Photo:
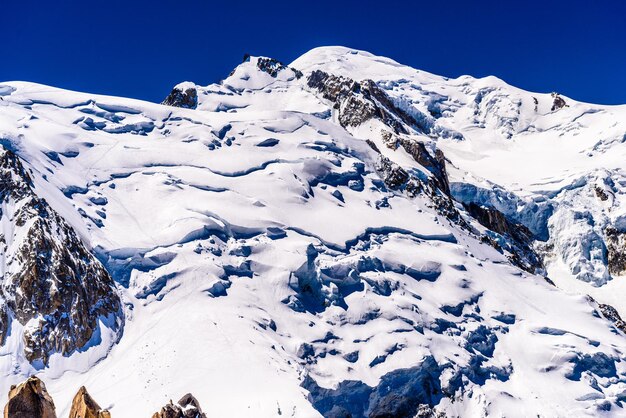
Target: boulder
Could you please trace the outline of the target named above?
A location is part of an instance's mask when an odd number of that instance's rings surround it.
[[[4,418],[56,418],[56,412],[54,402],[48,393],[44,384],[41,380],[33,376],[24,382],[16,386],[12,386],[9,392],[9,399],[4,411]]]

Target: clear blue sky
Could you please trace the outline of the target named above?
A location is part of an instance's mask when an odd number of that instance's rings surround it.
[[[626,103],[626,2],[619,0],[524,1],[520,0],[480,1],[399,1],[393,0],[335,1],[200,1],[126,0],[94,1],[0,0],[0,81],[27,80],[76,90],[161,101],[179,81],[189,80],[203,85],[223,79],[241,60],[244,53],[270,56],[287,63],[313,47],[327,45],[342,45],[369,51],[424,70],[451,77],[467,74],[475,76],[495,75],[512,84],[528,90],[543,92],[557,91],[579,100],[609,104]]]

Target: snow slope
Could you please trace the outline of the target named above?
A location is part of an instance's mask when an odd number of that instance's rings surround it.
[[[250,57],[221,83],[204,87],[185,82],[180,91],[196,88],[197,109],[177,108],[128,99],[91,95],[20,82],[0,84],[0,144],[17,154],[32,174],[35,192],[65,218],[113,276],[124,304],[125,326],[119,343],[107,338],[71,355],[52,354],[47,368],[39,370],[19,356],[21,332],[18,325],[0,350],[0,392],[34,372],[44,380],[61,416],[67,415],[73,394],[82,385],[116,417],[148,416],[172,398],[193,392],[208,416],[234,417],[315,416],[413,416],[420,407],[455,416],[624,416],[626,338],[585,294],[625,312],[616,289],[619,277],[610,274],[602,252],[593,251],[607,224],[619,224],[623,107],[598,107],[565,99],[569,107],[551,111],[553,96],[522,92],[494,78],[449,80],[359,51],[334,47],[314,49],[286,67],[262,58]],[[427,192],[433,173],[401,147],[389,147],[390,122],[374,117],[344,127],[342,116],[355,101],[334,103],[307,83],[314,70],[358,80],[371,79],[393,100],[392,118],[404,111],[415,124],[399,121],[398,139],[423,142],[429,153],[441,148],[446,155],[455,218],[442,213],[435,193]],[[470,201],[493,207],[535,232],[549,275],[559,286],[512,265],[507,253],[479,240],[484,230],[461,206]],[[408,186],[392,187],[380,166],[385,157],[422,186],[419,193],[409,193]],[[611,188],[612,200],[598,202],[589,188],[599,183]]]

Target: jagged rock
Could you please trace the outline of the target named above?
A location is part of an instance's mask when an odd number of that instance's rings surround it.
[[[12,386],[8,396],[9,400],[4,409],[4,418],[56,418],[56,412],[53,400],[48,393],[44,384],[41,380],[36,377],[30,377],[28,380],[16,386]]]
[[[494,232],[509,238],[506,242],[507,246],[505,249],[511,253],[511,261],[519,267],[525,270],[533,273],[538,269],[543,268],[543,263],[532,247],[534,237],[531,231],[523,225],[509,220],[502,212],[490,207],[485,207],[472,202],[464,205],[468,213],[482,225]],[[488,243],[498,250],[501,250],[501,245],[491,237],[482,237],[483,241]]]
[[[97,328],[99,317],[108,317],[112,326],[121,327],[122,321],[121,304],[112,279],[97,259],[89,252],[68,223],[42,199],[35,194],[30,176],[14,153],[6,150],[0,157],[0,201],[5,212],[0,211],[4,227],[0,232],[0,252],[5,260],[2,269],[3,280],[0,286],[0,342],[4,343],[9,329],[10,317],[24,326],[24,349],[26,358],[31,362],[37,360],[45,364],[52,353],[68,354],[86,345]]]
[[[605,318],[611,321],[615,326],[617,328],[626,333],[626,322],[622,320],[622,319],[617,310],[613,306],[606,304],[598,303],[591,295],[586,295],[586,296],[590,303],[597,306],[599,310]]]
[[[188,82],[186,83],[182,83],[174,87],[170,93],[162,103],[164,105],[179,107],[183,108],[194,109],[197,107],[198,101],[197,90],[194,84]]]
[[[399,190],[409,179],[409,175],[406,170],[394,163],[389,159],[381,155],[378,160],[376,168],[386,185],[393,190]]]
[[[562,108],[567,106],[567,105],[564,99],[557,93],[553,92],[551,95],[553,98],[553,104],[550,111],[554,111]]]
[[[602,201],[607,201],[609,198],[609,196],[606,191],[601,188],[597,186],[594,189],[596,196]]]
[[[617,311],[613,306],[606,304],[598,304],[599,309],[605,317],[614,323],[617,328],[626,333],[626,322],[623,321],[621,317]]]
[[[504,214],[494,208],[484,207],[472,202],[466,205],[469,212],[478,222],[490,229],[501,234],[507,234],[519,240],[530,240],[532,237],[532,232],[522,225],[514,223],[507,218]]]
[[[170,399],[170,403],[164,406],[160,411],[153,414],[152,418],[206,418],[206,415],[203,413],[197,400],[192,394],[185,394],[175,405]]]
[[[377,170],[389,188],[395,190],[402,188],[409,197],[415,197],[418,193],[425,191],[438,212],[463,228],[470,230],[469,225],[462,219],[451,198],[449,181],[445,165],[445,156],[441,150],[436,149],[434,156],[428,152],[423,142],[402,137],[382,129],[381,134],[383,143],[389,148],[394,150],[401,146],[414,160],[430,172],[428,187],[424,187],[421,181],[398,166],[385,157],[380,156],[377,166]]]
[[[397,136],[384,130],[382,134],[383,140],[387,146],[393,143],[397,149],[398,144],[418,163],[431,172],[434,177],[437,187],[448,196],[450,195],[450,189],[449,182],[445,165],[445,156],[441,150],[436,149],[435,156],[431,155],[426,148],[423,142]]]
[[[607,262],[609,273],[612,275],[620,275],[626,272],[626,233],[620,231],[614,227],[610,226],[605,229],[605,241],[607,252]]]
[[[74,397],[70,411],[69,418],[111,418],[109,411],[101,409],[99,405],[95,401],[89,394],[84,386],[82,386]]]
[[[288,69],[292,70],[297,80],[303,76],[302,72],[294,68],[291,68],[285,65],[276,59],[264,57],[259,57],[257,60],[257,67],[262,71],[266,72],[272,77],[276,78],[279,72]],[[249,54],[246,58],[244,55],[244,62],[250,59]]]
[[[384,130],[381,130],[381,138],[386,147],[395,151],[398,147],[399,146],[398,141],[398,137],[392,133],[388,131]]]
[[[429,178],[428,187],[425,187],[421,181],[385,156],[380,155],[376,164],[376,170],[384,182],[386,186],[393,190],[400,190],[406,193],[410,197],[414,197],[422,191],[426,191],[429,198],[437,212],[456,223],[462,228],[468,230],[472,230],[466,222],[465,222],[456,208],[450,196],[442,190],[442,185],[438,179],[433,176]],[[444,173],[446,180],[447,185],[447,177]]]
[[[366,80],[358,82],[346,77],[332,75],[320,70],[315,70],[308,76],[307,85],[319,91],[325,99],[334,103],[333,107],[339,110],[339,121],[342,127],[355,127],[373,118],[379,119],[397,133],[407,133],[405,125],[417,127],[418,123],[413,117],[395,105],[389,96],[373,80]]]

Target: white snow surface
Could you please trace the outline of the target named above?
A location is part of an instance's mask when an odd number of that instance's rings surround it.
[[[626,314],[622,278],[610,276],[592,237],[624,217],[623,205],[626,107],[584,104],[565,97],[568,107],[551,111],[553,96],[519,90],[494,77],[448,79],[398,64],[393,60],[342,47],[324,47],[310,51],[289,65],[305,73],[301,79],[289,68],[272,77],[256,68],[256,57],[238,66],[222,83],[198,88],[198,110],[183,109],[123,98],[78,93],[25,82],[0,83],[0,145],[15,152],[32,172],[37,192],[73,226],[114,277],[125,304],[126,325],[118,344],[112,333],[84,351],[65,357],[54,354],[47,369],[36,370],[20,356],[22,330],[16,323],[0,354],[0,392],[4,400],[10,386],[35,373],[44,380],[61,416],[67,416],[72,398],[81,385],[116,417],[149,416],[170,400],[191,391],[209,417],[321,417],[301,383],[308,376],[330,390],[351,379],[376,387],[388,372],[419,366],[430,356],[439,366],[441,387],[448,386],[454,372],[480,362],[480,376],[464,377],[452,396],[442,398],[436,408],[452,416],[562,417],[579,416],[623,416],[626,391],[626,336],[598,313],[586,293]],[[427,116],[430,132],[412,132],[408,135],[445,151],[454,197],[492,205],[547,238],[548,274],[559,287],[512,266],[504,256],[436,213],[426,196],[410,197],[384,188],[374,168],[377,155],[364,141],[370,138],[385,155],[408,170],[424,170],[402,150],[392,151],[381,145],[379,120],[346,130],[338,124],[333,106],[306,87],[306,74],[317,69],[358,80],[373,79],[406,111]],[[317,270],[341,272],[322,287],[327,303],[320,309],[293,310],[299,286],[293,273],[306,264],[309,244],[318,249]],[[356,282],[347,272],[360,261],[371,259],[407,269],[368,269]],[[598,184],[611,189],[611,201],[599,202],[591,189]],[[314,355],[301,356],[308,343]]]

